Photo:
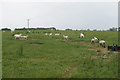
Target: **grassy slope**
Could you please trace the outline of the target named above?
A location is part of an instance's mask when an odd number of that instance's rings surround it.
[[[86,42],[90,42],[91,37],[95,36],[105,40],[107,41],[107,45],[111,45],[112,43],[117,44],[117,32],[103,32],[93,31],[95,32],[87,31],[89,32],[84,31],[86,37],[83,39],[78,38],[81,31],[60,31],[62,34],[63,35],[64,34],[69,36],[69,41],[67,42],[62,40],[62,36],[57,37],[53,36],[53,37],[44,36],[43,32],[51,32],[49,31],[40,31],[38,35],[38,33],[32,33],[28,34],[29,36],[29,38],[36,38],[39,40],[29,40],[25,41],[15,40],[10,36],[13,35],[9,32],[7,32],[3,33],[3,77],[6,78],[72,78],[112,78],[117,77],[117,54],[116,54],[109,52],[100,52],[100,56],[101,55],[105,54],[112,57],[108,58],[108,59],[95,58],[91,58],[97,56],[97,54],[96,49],[95,49],[92,48],[96,48],[99,45],[76,44],[71,43],[74,41],[80,42],[82,41],[88,43]],[[21,49],[21,46],[23,46],[23,53],[20,53]],[[36,43],[38,43],[41,45],[36,45]],[[52,31],[53,33],[55,32],[53,31]],[[60,32],[58,31],[56,31],[56,32]],[[93,50],[89,50],[91,49],[93,49]]]

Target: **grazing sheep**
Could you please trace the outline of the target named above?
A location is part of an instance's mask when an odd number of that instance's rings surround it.
[[[45,35],[48,35],[48,33],[45,33]]]
[[[85,37],[83,33],[80,33],[80,38],[84,38]]]
[[[99,40],[100,47],[101,46],[105,48],[105,43],[107,43],[103,40]]]
[[[51,36],[53,34],[51,33],[48,35]]]
[[[21,35],[20,40],[27,40],[28,36],[22,36]]]
[[[68,36],[63,35],[64,39],[64,40],[68,40]]]
[[[61,34],[59,33],[55,33],[55,36],[59,36]]]
[[[95,43],[99,40],[95,37],[94,37],[91,39],[91,43]]]
[[[32,31],[28,30],[29,33]]]
[[[98,40],[98,38],[94,37],[96,43]]]
[[[93,37],[91,40],[91,43],[95,43],[95,39]]]
[[[15,34],[14,37],[16,39],[20,39],[21,35],[22,34]]]

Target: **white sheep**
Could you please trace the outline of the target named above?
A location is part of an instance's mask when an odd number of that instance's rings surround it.
[[[95,39],[93,37],[91,40],[91,43],[95,43]]]
[[[28,30],[29,33],[32,31]]]
[[[45,35],[48,35],[48,33],[45,33]]]
[[[59,33],[55,33],[55,36],[59,36],[61,34]]]
[[[94,37],[95,40],[98,40],[98,38]]]
[[[68,36],[63,35],[64,39],[64,40],[68,40]]]
[[[16,39],[20,39],[22,34],[15,34],[14,37]]]
[[[22,36],[21,35],[20,40],[27,40],[28,36]]]
[[[84,38],[85,37],[83,33],[80,33],[80,38]]]
[[[51,36],[53,34],[51,33],[48,35]]]
[[[95,37],[94,37],[91,39],[91,43],[94,43],[98,41],[99,40]]]
[[[99,40],[100,47],[101,46],[105,48],[105,43],[107,43],[103,40]]]

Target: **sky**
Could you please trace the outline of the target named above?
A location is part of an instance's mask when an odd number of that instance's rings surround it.
[[[1,28],[7,27],[12,29],[17,28],[23,27],[27,27],[27,19],[30,19],[30,27],[54,27],[62,30],[67,28],[74,29],[79,29],[77,30],[86,29],[100,29],[104,30],[108,29],[112,27],[117,27],[118,23],[118,1],[116,0],[89,0],[89,3],[88,0],[49,0],[12,0],[6,1],[8,0],[3,0],[0,6],[1,7],[0,14],[1,15],[0,18],[1,18],[0,22],[2,22],[2,24],[0,26],[2,26]]]

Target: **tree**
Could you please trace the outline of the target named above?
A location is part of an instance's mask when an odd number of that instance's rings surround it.
[[[90,29],[87,29],[87,31],[90,31]]]
[[[11,31],[11,29],[7,28],[3,28],[0,30],[5,31]]]
[[[73,30],[71,29],[64,29],[67,30]]]
[[[52,30],[56,30],[57,29],[53,27],[49,28]]]
[[[109,31],[117,31],[117,28],[113,28],[115,27],[111,28],[110,27]]]
[[[29,30],[56,30],[56,28],[52,27],[50,28],[29,28]],[[28,30],[28,28],[15,28],[15,30]]]

